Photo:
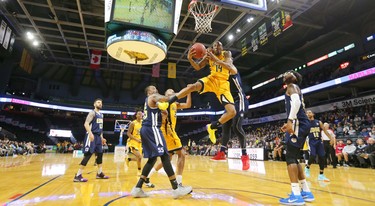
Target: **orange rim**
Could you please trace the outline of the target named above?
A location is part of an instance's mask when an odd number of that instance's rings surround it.
[[[218,7],[216,4],[214,10],[206,14],[204,14],[196,13],[196,12],[191,10],[191,5],[196,4],[197,4],[197,1],[196,0],[192,0],[189,4],[188,6],[188,10],[194,15],[199,16],[207,16],[212,14],[216,12],[218,8]]]

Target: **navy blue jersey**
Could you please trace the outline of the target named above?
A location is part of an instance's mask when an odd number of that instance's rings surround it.
[[[153,108],[149,107],[148,102],[148,98],[145,99],[144,110],[144,114],[143,119],[142,126],[151,126],[160,128],[161,126],[162,120],[161,113],[159,108]]]
[[[99,112],[97,112],[93,111],[95,115],[91,122],[90,121],[91,128],[91,132],[95,134],[102,134],[103,130],[103,114],[102,114]]]
[[[234,75],[230,75],[229,79],[230,85],[230,90],[235,102],[237,108],[237,112],[246,112],[248,109],[248,100],[246,99],[246,95],[243,90],[242,87],[242,83],[241,78],[239,73],[238,73]]]
[[[299,94],[299,99],[300,97],[301,104],[298,111],[296,116],[299,121],[309,121],[307,115],[306,115],[304,106],[304,102],[302,94]],[[290,113],[291,107],[291,97],[286,94],[285,95],[285,107],[287,116],[288,118]]]
[[[310,120],[310,127],[311,125],[310,129],[309,138],[311,140],[321,140],[321,131],[320,124],[319,120]]]

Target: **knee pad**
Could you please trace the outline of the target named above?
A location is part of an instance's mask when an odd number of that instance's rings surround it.
[[[80,164],[84,166],[86,166],[88,162],[92,155],[92,153],[88,153],[90,152],[86,153],[85,152],[84,157]]]
[[[102,161],[103,153],[97,153],[96,163],[98,164],[102,164]]]

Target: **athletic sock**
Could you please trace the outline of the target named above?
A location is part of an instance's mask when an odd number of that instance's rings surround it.
[[[182,184],[182,175],[176,175],[176,180],[178,184]]]
[[[301,195],[300,191],[300,187],[298,183],[291,183],[292,191],[294,195]]]
[[[155,168],[152,168],[147,177],[148,178],[149,178],[156,172]]]
[[[309,169],[310,169],[310,166],[306,164],[306,168]]]
[[[76,175],[77,176],[81,175],[83,172],[83,170],[81,169],[79,169]]]
[[[222,124],[218,121],[214,121],[213,123],[212,121],[211,128],[212,129],[218,129],[218,127]]]
[[[177,179],[172,179],[174,180],[170,180],[170,184],[171,183],[173,189],[177,189],[178,188],[178,184],[176,180]]]
[[[301,185],[303,191],[306,192],[310,192],[310,190],[307,183],[306,179],[301,180],[299,181]]]
[[[150,183],[150,179],[149,181],[150,178],[145,178],[147,179],[143,182],[148,183]]]
[[[320,174],[321,176],[324,172],[325,171],[320,171],[319,175]]]
[[[97,174],[98,172],[98,174],[102,173],[102,167],[99,167],[98,170]]]

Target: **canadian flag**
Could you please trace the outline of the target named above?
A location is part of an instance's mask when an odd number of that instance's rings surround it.
[[[100,67],[101,58],[102,54],[102,51],[98,50],[92,50],[92,53],[90,63],[90,68],[93,69],[99,69]]]

